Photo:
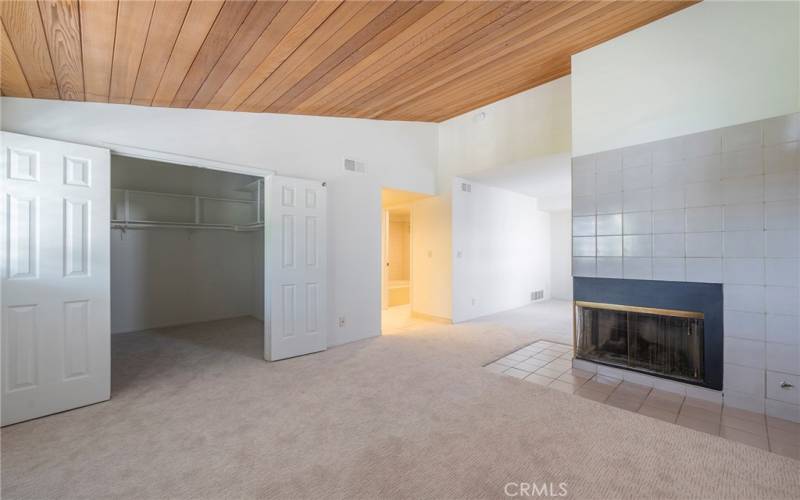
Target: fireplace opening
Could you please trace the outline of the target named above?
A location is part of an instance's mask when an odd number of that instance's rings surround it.
[[[705,381],[704,352],[704,316],[702,312],[652,308],[581,301],[575,301],[575,345],[577,358],[639,371],[697,384]]]

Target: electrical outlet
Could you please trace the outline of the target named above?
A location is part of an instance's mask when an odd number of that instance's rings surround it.
[[[338,324],[339,328],[341,328],[345,327],[345,318],[344,316],[340,316],[338,319]]]

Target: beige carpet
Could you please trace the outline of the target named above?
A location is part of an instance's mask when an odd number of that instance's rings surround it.
[[[503,498],[506,482],[566,483],[570,498],[797,498],[800,494],[800,462],[740,444],[482,370],[481,365],[535,338],[531,335],[485,324],[442,326],[362,341],[317,354],[272,364],[260,360],[259,324],[248,318],[114,337],[112,401],[5,428],[2,432],[2,498],[337,498]]]

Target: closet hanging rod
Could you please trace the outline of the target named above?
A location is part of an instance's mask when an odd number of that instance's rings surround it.
[[[260,229],[264,227],[264,223],[244,224],[216,224],[159,222],[149,221],[129,221],[111,220],[111,229],[119,229],[123,230],[132,229],[163,228],[161,229],[182,229],[205,230],[230,230],[238,232],[253,231]]]
[[[148,191],[124,189],[125,188],[112,188],[112,191],[124,192],[148,195],[182,198],[188,198],[223,202],[227,202],[249,204],[253,204],[257,203],[257,200],[252,200],[228,198],[213,197],[207,196],[192,195],[176,193],[171,193]]]

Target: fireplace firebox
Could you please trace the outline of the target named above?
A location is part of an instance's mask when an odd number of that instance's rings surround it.
[[[574,282],[575,358],[720,390],[722,383],[722,288],[719,284],[588,278],[575,278]]]
[[[576,323],[576,353],[581,358],[671,377],[695,383],[702,382],[704,377],[703,340],[704,315],[700,312],[638,307],[577,301],[575,305]]]

